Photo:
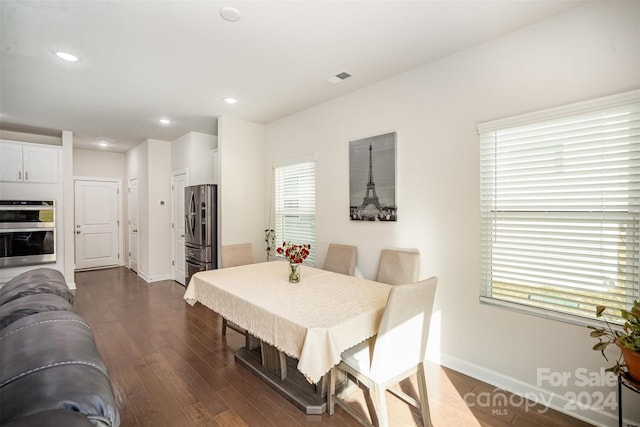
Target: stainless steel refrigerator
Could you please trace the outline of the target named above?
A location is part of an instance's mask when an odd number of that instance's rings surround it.
[[[217,231],[217,184],[204,184],[185,187],[185,270],[186,278],[185,285],[188,286],[191,276],[198,272],[217,268],[217,248],[218,244]]]

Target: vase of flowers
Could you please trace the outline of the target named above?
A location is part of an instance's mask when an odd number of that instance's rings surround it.
[[[289,282],[292,283],[298,283],[300,280],[300,264],[298,263],[290,262],[289,265]]]
[[[296,245],[290,242],[283,242],[282,246],[276,249],[277,254],[282,255],[289,261],[289,282],[294,283],[298,283],[300,280],[300,266],[310,253],[311,244]]]

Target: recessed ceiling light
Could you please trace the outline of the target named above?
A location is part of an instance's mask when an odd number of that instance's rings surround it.
[[[78,57],[75,56],[66,52],[58,51],[60,52],[56,52],[56,56],[68,62],[76,62],[78,61]]]
[[[221,17],[225,20],[229,22],[236,22],[240,20],[240,15],[239,11],[235,8],[231,7],[222,7],[219,12]]]
[[[225,98],[224,101],[228,104],[233,104],[237,103],[237,99],[229,97]]]
[[[172,120],[171,120],[167,118],[161,118],[157,121],[162,124],[164,125],[168,125],[172,123]]]

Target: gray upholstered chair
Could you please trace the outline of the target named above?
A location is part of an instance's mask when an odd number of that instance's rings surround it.
[[[337,402],[342,408],[365,425],[369,424],[362,415],[335,395],[337,370],[343,371],[351,378],[355,378],[365,391],[367,404],[373,424],[377,426],[388,426],[385,391],[388,390],[406,402],[418,408],[421,412],[424,426],[431,426],[425,374],[425,356],[431,318],[437,283],[437,278],[433,277],[416,283],[394,286],[391,290],[380,324],[377,336],[366,341],[342,353],[340,363],[331,370],[327,398],[327,410],[331,416],[334,411],[334,406]],[[419,401],[392,387],[392,386],[416,373],[417,379]]]
[[[323,268],[325,270],[352,276],[354,275],[357,255],[357,247],[355,246],[330,243],[329,245]]]
[[[383,249],[381,252],[377,274],[376,281],[388,284],[394,285],[414,283],[419,280],[420,255],[417,250],[399,250]]]
[[[221,248],[221,264],[222,268],[227,268],[255,263],[255,255],[254,255],[252,243],[243,243],[239,244],[223,245]],[[222,319],[222,335],[226,335],[226,329],[228,327],[244,335],[247,340],[249,336],[248,332],[234,323],[229,321],[225,318]]]

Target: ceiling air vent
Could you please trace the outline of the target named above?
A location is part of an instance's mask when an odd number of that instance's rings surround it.
[[[342,72],[337,74],[334,76],[329,77],[331,78],[326,79],[326,81],[332,84],[336,84],[340,83],[351,76],[352,75],[346,72]]]

